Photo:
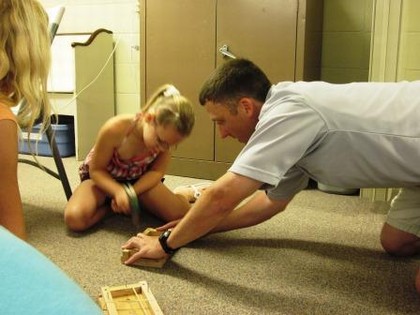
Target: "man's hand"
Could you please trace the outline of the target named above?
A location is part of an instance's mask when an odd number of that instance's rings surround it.
[[[124,244],[122,246],[123,249],[129,249],[134,248],[139,250],[134,254],[126,261],[124,263],[127,265],[134,263],[137,260],[141,258],[158,259],[166,257],[167,255],[163,250],[160,244],[157,236],[150,236],[140,233],[136,236],[131,238]]]
[[[174,228],[181,220],[182,219],[176,219],[178,220],[174,220],[167,223],[166,224],[156,228],[157,231],[163,231]]]

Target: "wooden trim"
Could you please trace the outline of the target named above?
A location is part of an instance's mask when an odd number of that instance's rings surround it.
[[[381,201],[389,203],[397,194],[399,190],[400,189],[394,188],[365,188],[360,190],[360,198],[369,200],[370,201]]]
[[[399,46],[401,31],[402,0],[375,0],[374,5],[371,46],[370,56],[369,81],[392,82],[397,81],[397,76],[399,52]]]
[[[139,40],[140,46],[140,58],[139,62],[140,66],[140,107],[146,103],[146,24],[147,26],[146,20],[147,0],[139,0],[139,4],[140,26],[140,42]]]
[[[295,59],[295,68],[294,81],[303,81],[319,80],[321,72],[322,29],[323,21],[323,14],[324,0],[298,0],[298,4],[296,16],[296,36]]]

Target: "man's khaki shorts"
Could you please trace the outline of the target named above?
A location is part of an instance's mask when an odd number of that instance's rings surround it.
[[[392,201],[391,205],[386,222],[390,225],[398,229],[415,235],[420,237],[420,187],[410,187],[406,188],[402,188]]]

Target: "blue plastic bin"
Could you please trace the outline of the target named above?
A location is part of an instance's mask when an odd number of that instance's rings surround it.
[[[59,115],[57,123],[52,123],[52,128],[55,134],[55,139],[59,152],[62,157],[74,156],[75,154],[74,118],[70,116]],[[52,156],[52,154],[46,133],[40,134],[39,132],[41,128],[40,124],[34,125],[30,133],[24,130],[22,132],[19,148],[19,152],[23,154],[33,154],[41,156]]]

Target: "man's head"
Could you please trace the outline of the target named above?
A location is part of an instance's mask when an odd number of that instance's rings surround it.
[[[272,84],[262,70],[249,60],[243,59],[235,59],[227,62],[218,67],[212,75],[204,84],[199,95],[200,104],[204,106],[212,119],[217,125],[222,138],[230,136],[243,143],[247,142],[254,131],[262,105],[265,101],[268,92]]]

